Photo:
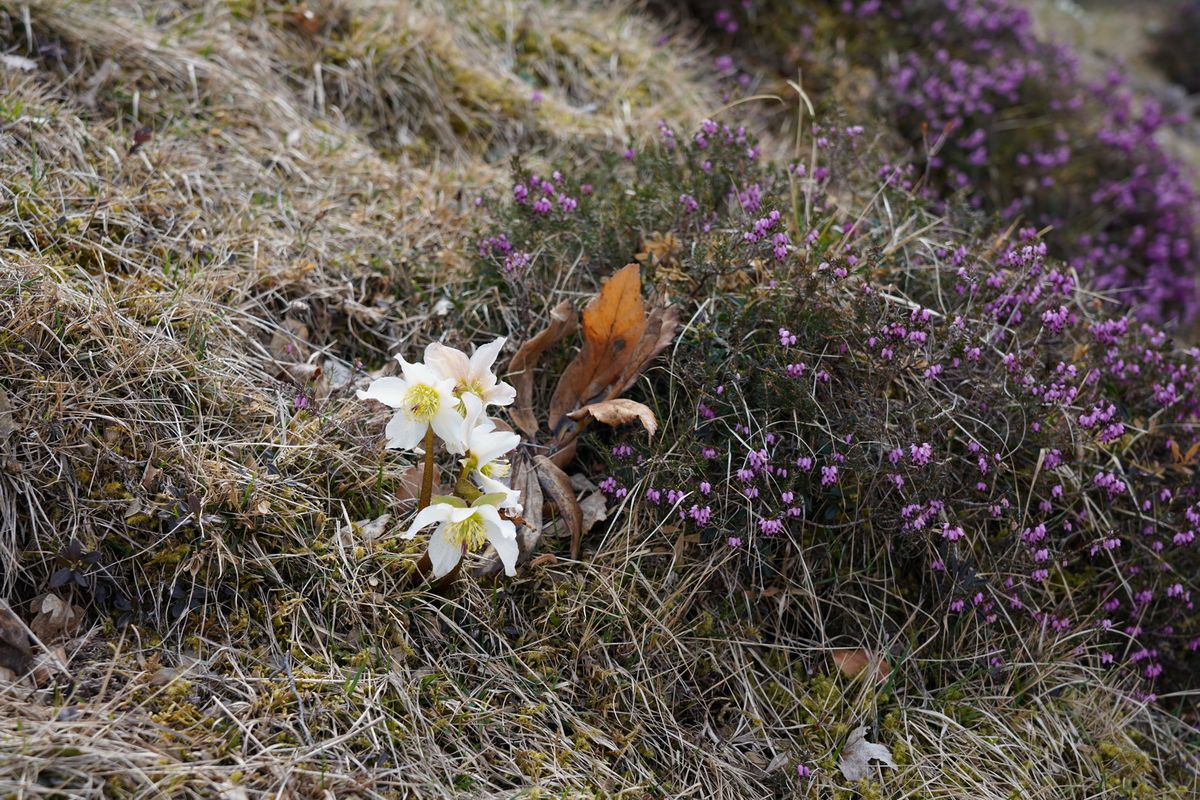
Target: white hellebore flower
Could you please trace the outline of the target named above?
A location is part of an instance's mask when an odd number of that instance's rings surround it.
[[[518,553],[514,523],[500,516],[497,504],[504,497],[494,494],[484,494],[469,506],[458,497],[436,497],[433,503],[419,512],[408,530],[403,534],[404,538],[412,538],[419,531],[432,524],[438,524],[430,539],[428,550],[434,577],[439,579],[452,571],[466,552],[478,549],[486,542],[490,542],[496,550],[504,566],[506,576],[515,576],[515,566]]]
[[[519,513],[522,509],[519,499],[519,493],[497,479],[508,476],[510,471],[509,463],[501,458],[516,448],[520,442],[519,434],[507,431],[497,430],[495,424],[484,412],[483,402],[476,395],[468,393],[462,396],[465,413],[462,423],[461,436],[465,457],[460,461],[484,493],[491,494],[504,494],[504,499],[498,504],[501,509],[511,509]]]
[[[428,428],[432,427],[434,432],[445,441],[448,450],[453,453],[463,453],[460,431],[462,418],[456,408],[458,404],[453,395],[453,380],[442,376],[429,366],[421,363],[410,363],[397,356],[401,364],[402,376],[380,378],[373,381],[366,391],[358,391],[357,396],[363,400],[375,400],[397,410],[385,429],[388,448],[412,449],[420,445]]]
[[[506,339],[502,336],[491,343],[478,347],[470,357],[460,350],[435,342],[430,343],[425,350],[425,362],[443,377],[453,379],[453,393],[457,398],[469,393],[478,396],[484,405],[510,405],[515,399],[515,390],[511,385],[499,381],[492,370]]]

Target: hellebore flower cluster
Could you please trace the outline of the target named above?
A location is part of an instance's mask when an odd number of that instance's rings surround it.
[[[464,352],[435,342],[426,346],[423,362],[409,363],[399,356],[401,376],[375,379],[365,391],[358,391],[358,399],[379,401],[396,411],[385,429],[387,449],[421,450],[424,457],[426,485],[433,485],[435,435],[452,455],[459,456],[460,474],[453,496],[421,497],[421,508],[403,537],[410,539],[428,526],[437,525],[430,537],[428,553],[435,579],[450,574],[465,554],[491,543],[499,556],[508,575],[513,577],[518,553],[515,524],[501,512],[521,513],[519,493],[500,480],[508,475],[508,464],[504,457],[521,443],[518,434],[499,429],[485,411],[488,406],[506,406],[515,400],[514,388],[498,379],[493,368],[506,339],[502,337],[479,348],[469,357]]]

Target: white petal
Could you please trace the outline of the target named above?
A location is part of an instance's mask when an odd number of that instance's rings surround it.
[[[431,524],[438,522],[444,523],[449,517],[450,512],[454,507],[447,504],[432,504],[419,511],[409,529],[402,534],[402,538],[409,539],[413,538],[417,532]]]
[[[468,376],[470,369],[470,361],[464,352],[437,342],[433,342],[426,346],[424,355],[425,363],[442,377],[451,379],[457,384]]]
[[[473,393],[464,393],[461,398],[463,415],[462,422],[463,440],[469,443],[475,430],[480,429],[487,431],[494,429],[495,423],[485,415],[483,401]]]
[[[470,358],[469,364],[471,377],[475,380],[480,382],[487,375],[491,374],[492,369],[506,341],[506,337],[500,337],[492,342],[477,348]]]
[[[515,566],[520,551],[516,541],[515,526],[509,520],[500,520],[500,526],[496,527],[488,525],[486,529],[486,536],[495,549],[504,566],[506,575],[512,577],[516,575]]]
[[[420,362],[407,362],[400,356],[396,356],[401,365],[401,370],[405,380],[411,384],[422,384],[436,386],[445,379],[439,373],[429,366]],[[455,384],[451,378],[449,382],[451,387]]]
[[[466,506],[453,508],[448,517],[450,522],[455,523],[460,523],[476,515],[477,508]]]
[[[503,382],[499,382],[493,387],[487,390],[484,395],[484,400],[488,405],[505,406],[509,405],[514,402],[516,395],[515,388],[508,384]]]
[[[393,408],[400,408],[404,402],[404,397],[409,387],[407,382],[401,377],[388,377],[378,378],[371,383],[366,391],[358,390],[357,395],[360,400],[375,400]]]
[[[520,492],[512,489],[504,483],[475,471],[472,476],[476,481],[485,494],[500,493],[506,495],[506,499],[498,504],[498,508],[515,510],[518,514],[524,509],[520,501]]]
[[[462,427],[462,418],[452,406],[445,405],[435,415],[431,423],[435,433],[443,440],[448,452],[458,455],[465,453],[467,445]]]
[[[472,507],[483,521],[485,526],[485,531],[499,530],[500,534],[508,538],[516,538],[515,525],[510,521],[500,517],[497,506],[488,504],[483,504]],[[492,535],[489,531],[488,535],[489,539]]]
[[[431,561],[434,578],[440,578],[451,572],[461,559],[462,555],[462,547],[459,543],[450,541],[445,534],[445,526],[441,526],[434,532],[429,541],[428,552]]]
[[[482,432],[473,432],[470,444],[470,453],[476,457],[480,468],[492,462],[515,449],[520,443],[520,437],[517,433],[502,431],[486,431]]]
[[[385,426],[386,447],[390,449],[412,449],[421,444],[428,426],[415,420],[403,411],[397,411]]]

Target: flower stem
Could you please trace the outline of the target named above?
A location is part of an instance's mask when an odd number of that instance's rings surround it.
[[[422,480],[417,510],[423,509],[430,505],[432,494],[435,468],[434,457],[434,433],[431,425],[426,432],[424,440],[424,459]]]

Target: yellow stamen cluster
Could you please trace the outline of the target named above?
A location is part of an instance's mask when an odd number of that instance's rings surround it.
[[[483,546],[486,541],[484,520],[477,514],[473,514],[461,522],[448,524],[447,536],[450,540],[465,546],[468,551],[473,551]]]
[[[484,465],[480,472],[484,475],[493,479],[505,477],[510,474],[510,466],[507,461],[497,460]]]
[[[465,381],[458,384],[454,391],[454,395],[459,398],[466,393],[471,393],[481,397],[484,395],[484,389],[482,385],[477,379],[473,381]]]
[[[405,407],[410,415],[415,419],[422,422],[429,422],[436,414],[441,404],[441,399],[436,389],[425,384],[417,384],[409,388],[405,396]]]

